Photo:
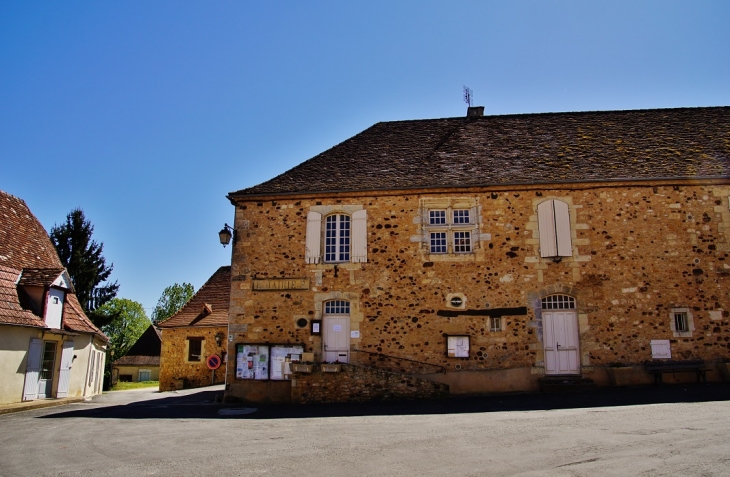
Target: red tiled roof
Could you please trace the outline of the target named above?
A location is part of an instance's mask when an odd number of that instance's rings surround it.
[[[180,311],[171,317],[157,324],[158,327],[164,328],[197,326],[201,327],[218,326],[227,326],[230,295],[231,277],[231,266],[225,266],[219,268]]]
[[[21,272],[15,269],[0,265],[0,324],[6,324],[47,328],[45,322],[39,317],[21,306],[18,295],[16,282]]]
[[[20,286],[48,286],[65,270],[46,231],[29,209],[23,200],[0,190],[0,323],[48,328],[43,319],[21,306],[16,282],[20,275]],[[66,293],[63,314],[63,328],[69,331],[92,333],[107,341],[107,337],[87,318],[74,293]]]
[[[30,268],[63,269],[63,266],[51,241],[46,231],[37,219],[31,212],[23,200],[0,190],[0,264],[19,270]]]
[[[269,196],[337,192],[556,183],[678,178],[730,178],[730,107],[695,108],[529,114],[381,122],[267,182],[229,194],[230,200]]]

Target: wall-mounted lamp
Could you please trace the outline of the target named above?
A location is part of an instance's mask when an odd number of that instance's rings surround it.
[[[215,340],[218,346],[220,347],[223,339],[224,338],[224,334],[219,332],[215,336]]]
[[[235,245],[236,235],[235,230],[226,223],[219,233],[220,242],[224,247],[229,244],[232,237]]]

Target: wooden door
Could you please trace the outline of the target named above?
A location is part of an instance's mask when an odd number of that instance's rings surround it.
[[[350,323],[349,316],[338,316],[325,316],[323,320],[324,358],[325,362],[336,362],[345,363],[349,362],[350,330]]]
[[[70,382],[70,374],[73,361],[74,351],[74,341],[65,341],[63,344],[60,367],[58,388],[56,396],[58,398],[63,398],[68,397],[69,386]]]
[[[31,340],[27,357],[27,363],[23,397],[23,401],[28,401],[38,399],[39,379],[43,347],[43,343],[41,339],[34,339]]]
[[[559,375],[580,374],[579,345],[577,313],[573,311],[555,310],[557,311],[543,311],[542,316],[543,320],[545,355],[545,373],[552,375]]]

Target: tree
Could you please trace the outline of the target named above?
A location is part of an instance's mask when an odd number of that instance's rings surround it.
[[[114,359],[124,356],[144,332],[151,324],[141,304],[133,300],[122,298],[113,298],[101,306],[96,310],[97,314],[106,316],[110,321],[101,330],[109,337],[110,341],[109,345],[114,354]]]
[[[157,323],[172,316],[186,304],[194,294],[194,287],[188,283],[181,284],[176,283],[165,288],[152,314],[152,322]]]
[[[94,229],[90,222],[86,220],[82,209],[78,208],[73,210],[67,215],[65,224],[59,225],[54,225],[50,233],[50,237],[57,251],[62,263],[69,273],[78,299],[86,314],[96,326],[100,327],[108,323],[112,316],[95,313],[95,310],[116,296],[119,286],[117,282],[112,283],[106,282],[113,269],[113,264],[107,267],[103,255],[103,243],[98,243],[91,239]]]

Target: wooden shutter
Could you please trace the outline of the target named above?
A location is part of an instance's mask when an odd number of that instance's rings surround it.
[[[41,366],[43,343],[41,339],[31,339],[29,350],[27,356],[27,366],[24,389],[23,396],[23,401],[34,400],[38,398],[39,374]]]
[[[68,396],[70,380],[70,371],[72,366],[74,350],[74,341],[64,341],[62,349],[60,370],[58,388],[56,398],[64,398]]]
[[[554,200],[555,225],[557,249],[557,255],[565,257],[572,256],[571,229],[570,224],[569,207],[567,203],[558,200]]]
[[[321,239],[322,231],[321,227],[322,215],[316,212],[309,212],[307,217],[306,240],[305,257],[306,263],[315,264],[320,262],[321,258]]]
[[[540,245],[540,256],[544,258],[557,256],[557,249],[555,223],[555,218],[553,200],[549,200],[538,204],[538,221]]]
[[[352,253],[351,251],[352,262],[367,262],[367,214],[366,210],[361,210],[353,213],[352,216]]]
[[[652,359],[671,359],[671,355],[670,340],[651,340],[650,343],[652,351]]]

